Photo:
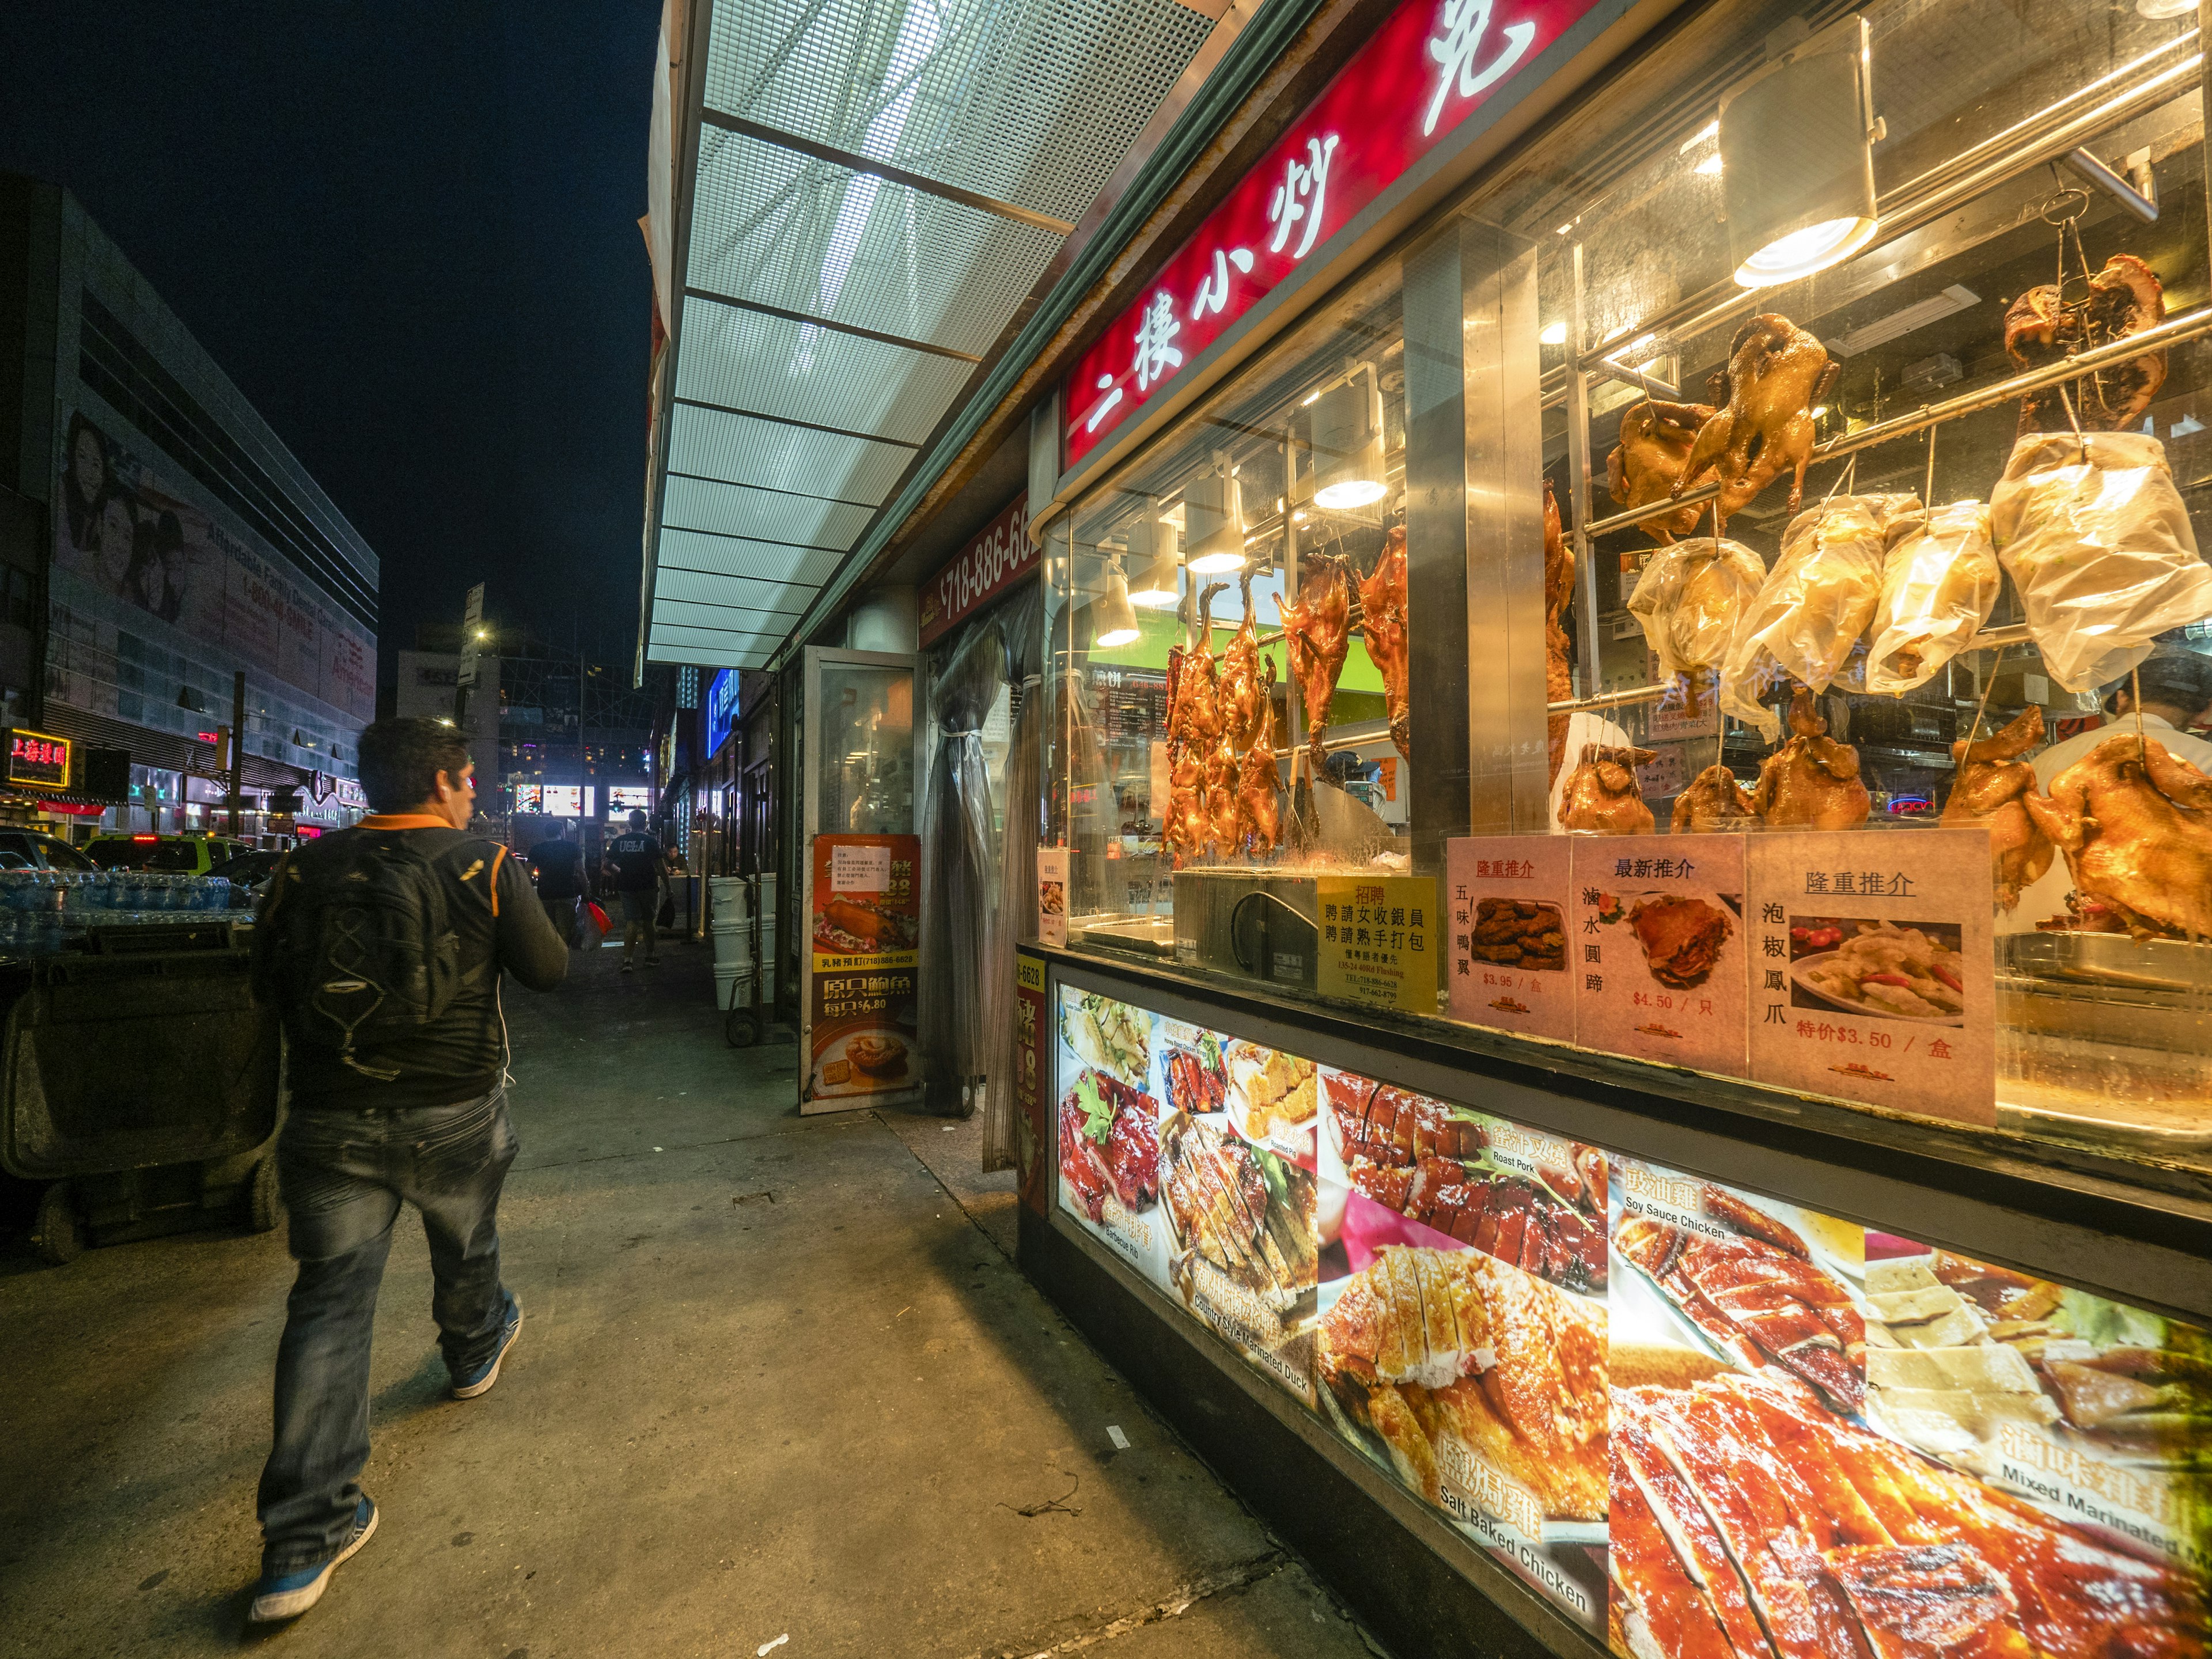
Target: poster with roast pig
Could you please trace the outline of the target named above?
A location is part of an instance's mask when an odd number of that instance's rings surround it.
[[[1746,836],[1730,834],[1575,837],[1571,841],[1573,927],[1569,941],[1577,1046],[1732,1076],[1745,1076],[1747,1063]]]
[[[1618,1156],[1612,1167],[1610,1645],[1628,1659],[2005,1655],[2200,1659],[2204,1651],[2203,1480],[2182,1444],[2202,1442],[2180,1426],[2212,1404],[2202,1334],[1771,1198]]]

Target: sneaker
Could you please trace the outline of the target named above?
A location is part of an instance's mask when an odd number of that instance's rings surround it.
[[[322,1562],[280,1574],[264,1574],[258,1586],[248,1614],[250,1623],[268,1623],[297,1618],[320,1600],[337,1566],[349,1559],[370,1539],[376,1528],[379,1513],[373,1501],[365,1494],[361,1499],[346,1540],[332,1556]]]
[[[452,1394],[454,1400],[472,1400],[489,1391],[497,1381],[502,1359],[517,1339],[523,1316],[519,1302],[510,1294],[506,1297],[507,1313],[496,1350],[489,1360],[464,1375],[457,1374],[453,1378]]]
[[[624,973],[634,972],[635,965],[631,960],[626,958],[622,962],[620,970]]]

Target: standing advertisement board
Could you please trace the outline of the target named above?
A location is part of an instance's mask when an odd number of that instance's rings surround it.
[[[807,933],[799,951],[802,1068],[799,1103],[803,1114],[850,1109],[918,1098],[927,1069],[917,1037],[922,883],[916,806],[920,726],[915,717],[919,660],[903,654],[808,647],[805,659],[805,887],[799,915]]]
[[[921,1055],[916,1046],[916,985],[920,933],[920,839],[918,836],[817,836],[812,851],[809,952],[811,963],[810,1066],[802,1106],[808,1110],[875,1103],[910,1093],[921,1081]]]

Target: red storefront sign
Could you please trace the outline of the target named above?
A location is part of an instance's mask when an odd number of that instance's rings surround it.
[[[1148,289],[1078,360],[1064,391],[1066,463],[1072,467],[1103,443],[1304,261],[1595,7],[1599,0],[1407,0],[1349,61],[1293,126],[1160,270]]]
[[[919,640],[922,647],[928,647],[951,628],[1035,570],[1038,550],[1027,534],[1028,503],[1025,493],[1009,503],[965,548],[927,583],[921,593]]]

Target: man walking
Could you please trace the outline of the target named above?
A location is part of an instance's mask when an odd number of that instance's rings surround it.
[[[263,899],[253,943],[256,998],[282,1015],[292,1100],[276,1152],[296,1270],[276,1364],[274,1444],[258,1492],[264,1557],[249,1617],[258,1623],[297,1617],[320,1599],[331,1573],[374,1534],[378,1510],[356,1482],[367,1460],[370,1335],[377,1294],[402,1200],[417,1207],[428,1237],[434,1280],[432,1308],[455,1399],[474,1399],[491,1389],[521,1323],[521,1306],[501,1284],[495,1212],[503,1178],[519,1148],[504,1097],[506,1048],[499,981],[502,969],[541,992],[562,981],[568,957],[518,865],[498,843],[466,836],[475,799],[471,759],[458,733],[435,720],[411,718],[380,720],[362,734],[359,771],[373,813],[359,825],[296,848],[279,866]]]
[[[659,840],[647,831],[647,815],[641,810],[629,812],[629,831],[607,843],[605,855],[622,906],[623,927],[623,972],[634,971],[633,957],[637,939],[643,937],[647,966],[657,966],[657,938],[656,915],[665,876],[665,856]]]
[[[564,823],[552,838],[532,847],[528,856],[539,900],[546,915],[562,941],[572,949],[578,947],[580,902],[591,896],[582,848]]]

